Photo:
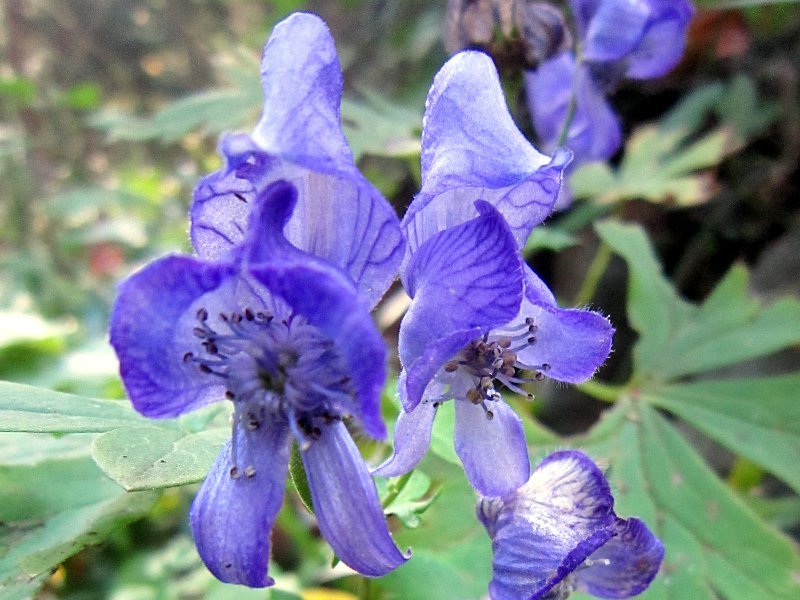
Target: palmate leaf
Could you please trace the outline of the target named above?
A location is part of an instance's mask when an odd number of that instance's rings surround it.
[[[88,439],[83,439],[82,449],[75,442],[75,437],[56,438],[18,434],[4,434],[0,439],[5,464],[0,465],[0,555],[0,598],[29,598],[55,566],[87,545],[97,543],[122,523],[141,516],[150,508],[156,496],[152,492],[126,493],[99,470],[89,456]],[[12,447],[17,450],[35,442],[42,442],[35,456],[18,455],[16,459],[5,449]]]
[[[631,324],[640,336],[634,351],[636,379],[664,382],[757,358],[800,342],[800,300],[787,297],[766,306],[747,294],[748,273],[744,267],[734,266],[702,305],[697,306],[680,299],[663,275],[649,242],[641,227],[611,221],[596,224],[596,231],[605,243],[626,260],[629,267],[628,313]]]
[[[644,600],[669,599],[715,600],[719,595],[729,600],[751,600],[755,598],[792,599],[800,596],[800,557],[790,540],[768,526],[729,488],[723,483],[669,421],[645,403],[625,398],[605,418],[597,430],[578,442],[602,465],[611,465],[609,479],[614,489],[619,515],[640,515],[662,540],[667,550],[661,572],[647,592],[641,596]]]

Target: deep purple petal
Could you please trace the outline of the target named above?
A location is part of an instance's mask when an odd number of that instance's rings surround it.
[[[428,97],[423,125],[422,152],[422,189],[409,207],[402,224],[409,243],[409,252],[413,252],[426,240],[443,229],[459,224],[476,216],[473,201],[483,199],[495,206],[506,219],[519,247],[523,246],[531,230],[550,213],[561,183],[562,172],[569,160],[568,154],[560,154],[552,159],[538,152],[525,138],[515,125],[508,111],[495,67],[487,54],[467,51],[457,54],[446,63],[436,76]]]
[[[551,149],[557,146],[567,117],[572,96],[575,91],[575,110],[564,145],[574,153],[574,165],[593,160],[603,160],[611,157],[621,145],[622,134],[619,120],[602,93],[595,85],[586,67],[577,67],[573,55],[567,52],[542,63],[535,71],[529,71],[525,73],[526,92],[536,131],[544,147]]]
[[[301,454],[310,487],[314,509],[322,535],[329,543],[338,557],[346,564],[363,575],[374,577],[382,576],[404,563],[407,558],[396,546],[388,530],[376,489],[366,466],[346,428],[340,421],[323,426],[321,436],[311,444],[310,448]]]
[[[590,566],[577,572],[578,588],[592,595],[604,598],[627,598],[643,592],[658,573],[665,550],[659,539],[654,536],[643,522],[635,518],[619,521],[618,534],[597,550],[589,558]]]
[[[441,340],[458,331],[476,328],[488,330],[513,318],[518,310],[522,289],[521,264],[513,238],[502,216],[487,202],[478,202],[479,217],[440,232],[428,240],[412,256],[404,275],[403,281],[412,302],[401,324],[399,347],[400,358],[404,366],[409,367],[432,343]]]
[[[482,406],[473,404],[466,400],[455,400],[456,413],[454,447],[461,461],[470,484],[483,496],[506,496],[527,482],[530,474],[530,465],[522,422],[519,416],[502,400],[485,403],[492,415],[490,419]]]
[[[580,37],[584,38],[590,22],[598,7],[604,0],[570,0],[571,11]]]
[[[498,600],[525,598],[540,598],[584,563],[585,559],[615,534],[616,517],[613,512],[613,501],[607,481],[595,464],[583,453],[572,451],[561,451],[549,455],[532,474],[528,482],[513,494],[502,500],[494,523],[493,552],[493,577],[489,588],[492,598]]]
[[[353,408],[367,434],[382,440],[387,433],[380,412],[380,401],[385,375],[385,345],[369,313],[369,305],[346,275],[325,261],[292,246],[283,236],[283,227],[295,209],[297,198],[296,189],[290,184],[280,181],[267,188],[260,196],[251,226],[252,238],[248,245],[249,270],[269,291],[283,299],[294,313],[301,316],[329,337],[347,366],[358,403]]]
[[[640,40],[650,16],[650,10],[646,1],[638,0],[603,0],[597,7],[589,24],[583,43],[583,55],[586,61],[606,61],[619,60],[630,54]]]
[[[342,88],[342,76],[333,41],[325,24],[316,16],[306,13],[296,13],[276,26],[265,49],[262,62],[262,78],[265,100],[262,118],[252,135],[232,135],[223,140],[220,150],[226,161],[225,167],[201,180],[195,191],[191,214],[191,237],[195,249],[202,258],[217,259],[244,239],[251,205],[261,191],[272,182],[283,179],[292,181],[299,190],[298,208],[286,228],[286,236],[297,247],[330,261],[348,274],[373,306],[393,281],[403,255],[404,245],[397,216],[389,203],[358,171],[340,126],[339,108]]]
[[[393,454],[385,461],[371,472],[372,474],[387,477],[395,477],[407,473],[416,466],[428,451],[430,444],[432,427],[437,408],[434,402],[425,402],[419,404],[412,412],[401,411],[396,422],[394,433],[394,447]]]
[[[533,318],[536,327],[535,342],[517,350],[518,362],[535,369],[542,365],[548,365],[543,371],[547,377],[570,383],[578,383],[590,378],[610,354],[614,330],[609,321],[599,313],[578,309],[562,309],[557,306],[551,292],[526,264],[525,269],[525,295],[518,317],[508,325],[495,331],[498,336],[511,335],[522,326],[526,318]]]
[[[110,340],[120,361],[120,373],[127,392],[135,408],[144,415],[153,418],[174,417],[223,398],[225,389],[217,379],[199,372],[196,365],[184,360],[185,353],[198,350],[197,339],[192,337],[192,323],[200,305],[212,311],[218,306],[230,306],[234,301],[237,276],[232,266],[207,264],[189,257],[169,256],[152,263],[122,282],[110,319]]]
[[[266,422],[258,430],[251,432],[242,427],[237,428],[237,461],[232,461],[230,441],[224,446],[193,502],[190,513],[190,523],[199,554],[210,571],[221,581],[255,587],[271,586],[274,582],[268,574],[271,529],[282,502],[291,442],[288,426]],[[239,475],[233,479],[230,471],[235,464]],[[245,477],[245,470],[249,467],[254,468],[254,474]]]

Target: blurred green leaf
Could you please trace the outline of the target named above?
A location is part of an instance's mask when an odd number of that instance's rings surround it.
[[[101,104],[102,96],[100,86],[94,82],[83,82],[74,85],[68,89],[64,95],[64,100],[67,106],[75,110],[91,110],[95,109]]]
[[[645,404],[624,401],[612,410],[623,418],[613,420],[618,426],[606,431],[604,436],[595,436],[588,446],[590,454],[602,464],[612,464],[609,479],[616,492],[618,514],[641,516],[664,542],[667,552],[661,574],[641,597],[645,600],[667,598],[716,599],[718,593],[728,600],[751,600],[755,598],[793,599],[800,595],[800,556],[790,541],[761,520],[724,484],[666,419]]]
[[[89,457],[88,446],[80,457],[71,452],[68,458],[49,458],[33,465],[0,465],[0,481],[4,482],[0,489],[0,597],[26,597],[25,592],[32,592],[50,572],[52,568],[87,545],[97,543],[120,524],[142,515],[151,505],[155,497],[152,493],[127,493],[106,478]]]
[[[669,386],[654,392],[643,392],[642,399],[668,410],[684,419],[721,444],[779,476],[800,493],[800,404],[797,400],[800,387],[800,373],[781,377],[722,380]]]
[[[0,431],[23,432],[47,432],[58,433],[81,432],[103,432],[122,427],[128,427],[144,423],[145,419],[134,412],[127,402],[94,399],[8,382],[0,382]]]
[[[9,77],[0,77],[0,98],[6,98],[11,100],[18,106],[23,107],[30,106],[35,98],[37,93],[37,88],[35,83],[31,80],[23,77],[13,76]]]
[[[702,305],[697,306],[680,299],[664,276],[644,231],[640,227],[607,221],[596,225],[596,232],[612,249],[626,260],[630,271],[629,282],[628,309],[631,324],[640,336],[634,351],[636,375],[658,381],[667,381],[756,358],[800,342],[800,301],[790,297],[782,298],[767,306],[747,295],[748,272],[741,266],[734,266]]]
[[[558,252],[577,245],[578,241],[573,235],[557,227],[551,226],[540,226],[535,228],[529,237],[523,250],[524,255],[528,255],[534,253],[540,250],[549,250]]]
[[[92,456],[100,468],[111,478],[128,491],[155,489],[195,483],[203,480],[224,442],[230,435],[230,429],[212,428],[198,432],[190,432],[164,427],[145,425],[134,427],[124,427],[107,432],[97,437],[92,446]]]
[[[357,161],[365,153],[379,156],[400,157],[420,154],[421,107],[417,110],[395,104],[376,92],[363,90],[364,102],[345,98],[341,107],[343,128]]]
[[[435,455],[452,464],[461,466],[461,462],[458,456],[455,452],[454,445],[455,411],[451,403],[445,403],[437,408],[431,435],[431,440],[430,449]]]
[[[407,528],[417,528],[420,523],[420,515],[424,513],[436,499],[438,491],[434,492],[425,498],[431,487],[431,481],[429,477],[419,470],[413,470],[408,478],[402,477],[388,484],[388,493],[395,496],[387,503],[384,497],[381,502],[384,506],[384,513],[388,515],[395,515]],[[402,482],[402,486],[395,490],[391,488],[392,484],[397,485]]]

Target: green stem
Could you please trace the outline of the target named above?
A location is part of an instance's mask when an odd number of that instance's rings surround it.
[[[605,243],[601,241],[595,256],[588,268],[586,274],[584,281],[572,304],[579,306],[584,305],[591,301],[600,282],[612,258],[612,252],[610,247]]]
[[[382,508],[388,507],[397,497],[403,489],[412,475],[413,474],[413,470],[401,476],[395,483],[394,481],[382,502]]]
[[[567,109],[567,113],[558,140],[557,146],[562,147],[566,142],[571,125],[576,113],[576,96],[573,88],[573,92]]]
[[[613,403],[617,401],[624,392],[625,387],[612,385],[593,380],[589,380],[577,386],[581,391],[592,397],[607,403]]]

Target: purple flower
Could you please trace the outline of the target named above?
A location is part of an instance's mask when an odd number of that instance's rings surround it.
[[[620,62],[624,64],[626,77],[636,79],[647,79],[663,76],[675,66],[683,53],[687,28],[693,14],[692,4],[687,0],[570,0],[579,35],[582,40],[582,58],[590,62]]]
[[[595,83],[588,66],[577,64],[572,53],[567,52],[541,64],[535,71],[528,71],[525,75],[526,91],[535,129],[544,148],[552,152],[559,144],[562,129],[565,125],[574,93],[574,112],[564,144],[573,152],[576,164],[610,158],[621,145],[622,132],[618,118]]]
[[[643,592],[657,574],[664,554],[664,547],[643,522],[636,518],[620,519],[613,511],[614,500],[604,475],[591,459],[578,451],[560,451],[546,457],[523,486],[504,498],[480,498],[476,513],[493,541],[493,577],[489,588],[491,600],[563,600],[575,589],[602,598],[627,598]]]
[[[341,75],[329,31],[316,16],[298,13],[277,26],[264,54],[265,117],[253,136],[228,137],[228,141],[247,142],[247,152],[228,154],[229,166],[200,182],[193,209],[193,240],[198,256],[168,256],[149,265],[122,283],[110,322],[111,342],[119,357],[123,382],[135,408],[147,417],[171,418],[226,397],[233,402],[233,432],[210,471],[191,507],[190,522],[200,555],[213,574],[223,581],[259,587],[273,584],[268,572],[270,530],[282,501],[289,455],[294,438],[300,449],[320,530],[344,563],[367,576],[382,576],[406,560],[389,535],[372,479],[343,421],[351,416],[374,438],[386,437],[379,404],[385,373],[385,346],[368,313],[396,273],[404,250],[398,220],[384,199],[361,178],[353,164],[338,123]]]
[[[485,496],[501,496],[514,490],[527,481],[530,468],[521,420],[502,399],[498,387],[525,394],[520,385],[547,376],[570,383],[588,379],[609,354],[613,330],[607,320],[594,312],[560,309],[548,288],[521,259],[520,250],[531,231],[552,210],[568,155],[559,153],[552,160],[536,151],[516,128],[508,112],[492,60],[482,53],[466,52],[454,56],[437,75],[428,98],[423,128],[422,187],[402,222],[409,244],[402,280],[412,302],[400,328],[399,353],[403,368],[397,389],[404,408],[394,431],[395,453],[375,472],[390,477],[412,469],[427,451],[435,412],[446,400],[455,400],[455,447],[471,484]]]

